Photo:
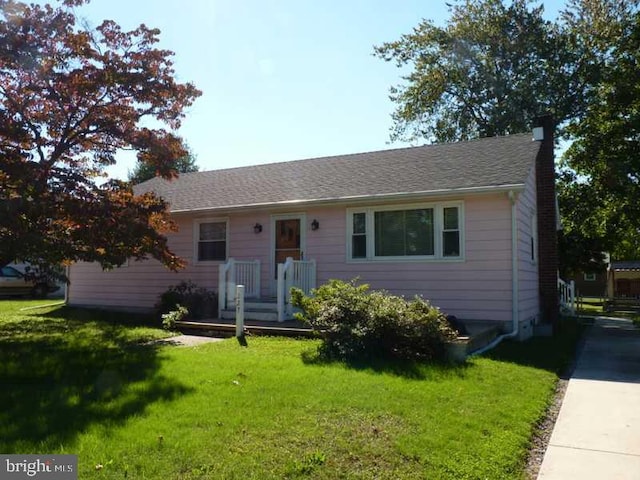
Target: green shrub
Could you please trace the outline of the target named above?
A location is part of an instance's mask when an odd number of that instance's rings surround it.
[[[380,291],[370,292],[368,284],[358,285],[355,279],[349,282],[331,280],[326,284],[312,290],[312,296],[307,296],[299,289],[292,289],[292,303],[303,311],[295,316],[309,325],[323,338],[322,353],[333,358],[391,357],[416,360],[445,358],[445,342],[455,339],[456,335],[446,318],[440,311],[418,296],[411,301]]]
[[[178,306],[182,306],[188,310],[188,318],[194,319],[213,318],[217,317],[217,310],[218,302],[216,293],[201,287],[190,281],[184,281],[176,285],[169,287],[165,292],[161,294],[159,302],[156,306],[156,310],[160,316],[167,313],[178,310]]]
[[[173,330],[175,327],[175,323],[182,320],[187,317],[189,313],[187,309],[181,305],[177,305],[177,309],[161,315],[163,328],[169,330]]]

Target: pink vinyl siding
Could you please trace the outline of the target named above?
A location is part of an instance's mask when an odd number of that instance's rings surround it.
[[[464,242],[461,259],[355,261],[347,259],[347,210],[350,205],[304,208],[274,211],[265,210],[249,212],[194,216],[186,215],[175,216],[180,231],[170,235],[170,248],[187,262],[187,267],[179,272],[170,272],[156,261],[130,262],[129,266],[103,272],[97,264],[75,264],[71,270],[70,303],[78,305],[87,305],[150,308],[157,302],[159,294],[169,286],[184,280],[190,280],[203,287],[217,289],[219,262],[194,262],[194,218],[228,218],[228,255],[239,260],[260,260],[262,293],[268,295],[273,292],[273,215],[304,214],[301,229],[306,240],[304,258],[317,260],[318,285],[332,278],[347,279],[358,277],[375,289],[385,289],[393,293],[408,296],[420,294],[447,313],[466,319],[509,321],[511,317],[511,210],[507,193],[454,198],[462,201]],[[253,227],[257,222],[263,226],[262,232],[256,234]],[[529,288],[531,279],[521,279],[521,286]],[[319,228],[314,231],[310,225],[313,220],[318,220]],[[531,303],[531,293],[526,293],[527,302]],[[525,311],[534,310],[530,305]],[[374,203],[363,207],[375,207]],[[427,203],[438,202],[430,199]]]
[[[191,280],[200,286],[212,289],[217,288],[218,262],[198,263],[193,261],[194,253],[193,218],[189,217],[174,217],[180,231],[168,235],[170,245],[173,251],[188,263],[186,268],[178,272],[172,272],[153,259],[140,262],[130,261],[128,265],[108,271],[103,271],[97,263],[78,263],[71,266],[69,297],[70,304],[83,305],[113,307],[130,307],[138,309],[151,309],[157,302],[160,294],[170,286],[178,283],[182,280]]]
[[[307,249],[309,257],[317,260],[318,284],[331,278],[346,279],[358,277],[375,289],[385,289],[393,293],[410,297],[417,294],[424,296],[446,313],[467,319],[507,321],[511,319],[511,274],[510,205],[506,193],[497,195],[475,196],[464,199],[464,260],[368,261],[351,261],[347,259],[346,208],[338,207],[307,210],[307,218],[318,218],[320,226],[319,230],[307,234]]]
[[[533,261],[531,257],[531,235],[537,233],[534,224],[536,220],[536,189],[535,168],[532,168],[526,182],[525,190],[519,196],[517,204],[518,233],[519,291],[519,319],[523,321],[537,316],[540,310],[539,301],[538,276],[537,251]],[[537,239],[535,239],[533,247],[537,250]]]

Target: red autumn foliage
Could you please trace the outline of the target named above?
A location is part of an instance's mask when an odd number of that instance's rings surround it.
[[[172,269],[179,268],[183,262],[169,250],[164,233],[173,229],[164,200],[149,194],[135,196],[129,183],[105,179],[104,168],[116,162],[116,153],[123,149],[136,150],[140,161],[153,167],[158,174],[166,178],[176,177],[175,161],[188,153],[176,133],[185,111],[201,93],[193,84],[176,82],[171,59],[173,52],[156,48],[159,31],[142,25],[131,31],[123,31],[115,22],[107,20],[93,30],[78,24],[72,8],[87,2],[83,0],[66,0],[59,6],[26,4],[11,0],[0,0],[0,266],[18,258],[26,261],[36,259],[56,263],[82,260],[100,262],[105,269],[121,264],[128,258],[156,258]],[[148,118],[159,128],[146,128]]]

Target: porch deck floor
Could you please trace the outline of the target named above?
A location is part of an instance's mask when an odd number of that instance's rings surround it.
[[[296,320],[289,320],[281,322],[254,320],[245,320],[244,324],[245,332],[250,334],[267,335],[306,336],[314,336],[310,327]],[[203,319],[199,320],[182,321],[176,322],[176,327],[181,331],[189,331],[198,332],[198,334],[210,335],[231,336],[235,335],[235,320],[231,319]]]

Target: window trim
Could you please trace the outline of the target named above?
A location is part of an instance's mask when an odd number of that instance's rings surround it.
[[[453,263],[465,261],[465,218],[463,201],[445,201],[441,202],[381,205],[346,208],[346,263],[397,262],[426,262]],[[375,256],[375,212],[386,211],[411,210],[417,209],[434,209],[434,255],[383,256]],[[443,256],[444,207],[458,207],[458,211],[460,256]],[[353,228],[353,215],[357,213],[364,213],[366,229],[366,247],[367,255],[363,258],[353,258],[352,246]]]
[[[597,276],[596,273],[584,273],[583,276],[583,280],[586,281],[590,282],[594,282],[597,280]]]
[[[457,259],[462,256],[462,234],[463,226],[462,228],[461,209],[459,206],[449,205],[444,204],[440,206],[441,222],[441,228],[439,233],[441,241],[441,249],[440,253],[443,258],[452,258]],[[458,232],[459,251],[459,255],[445,255],[444,250],[444,234],[450,232]],[[448,208],[453,208],[457,208],[458,214],[457,225],[457,229],[448,229],[445,227],[444,214],[444,210]]]
[[[230,235],[229,226],[229,217],[212,217],[210,218],[198,218],[193,220],[193,264],[200,264],[208,265],[215,264],[223,264],[227,262],[229,258],[229,233]],[[198,250],[200,230],[200,225],[206,223],[225,223],[225,260],[199,260]]]

